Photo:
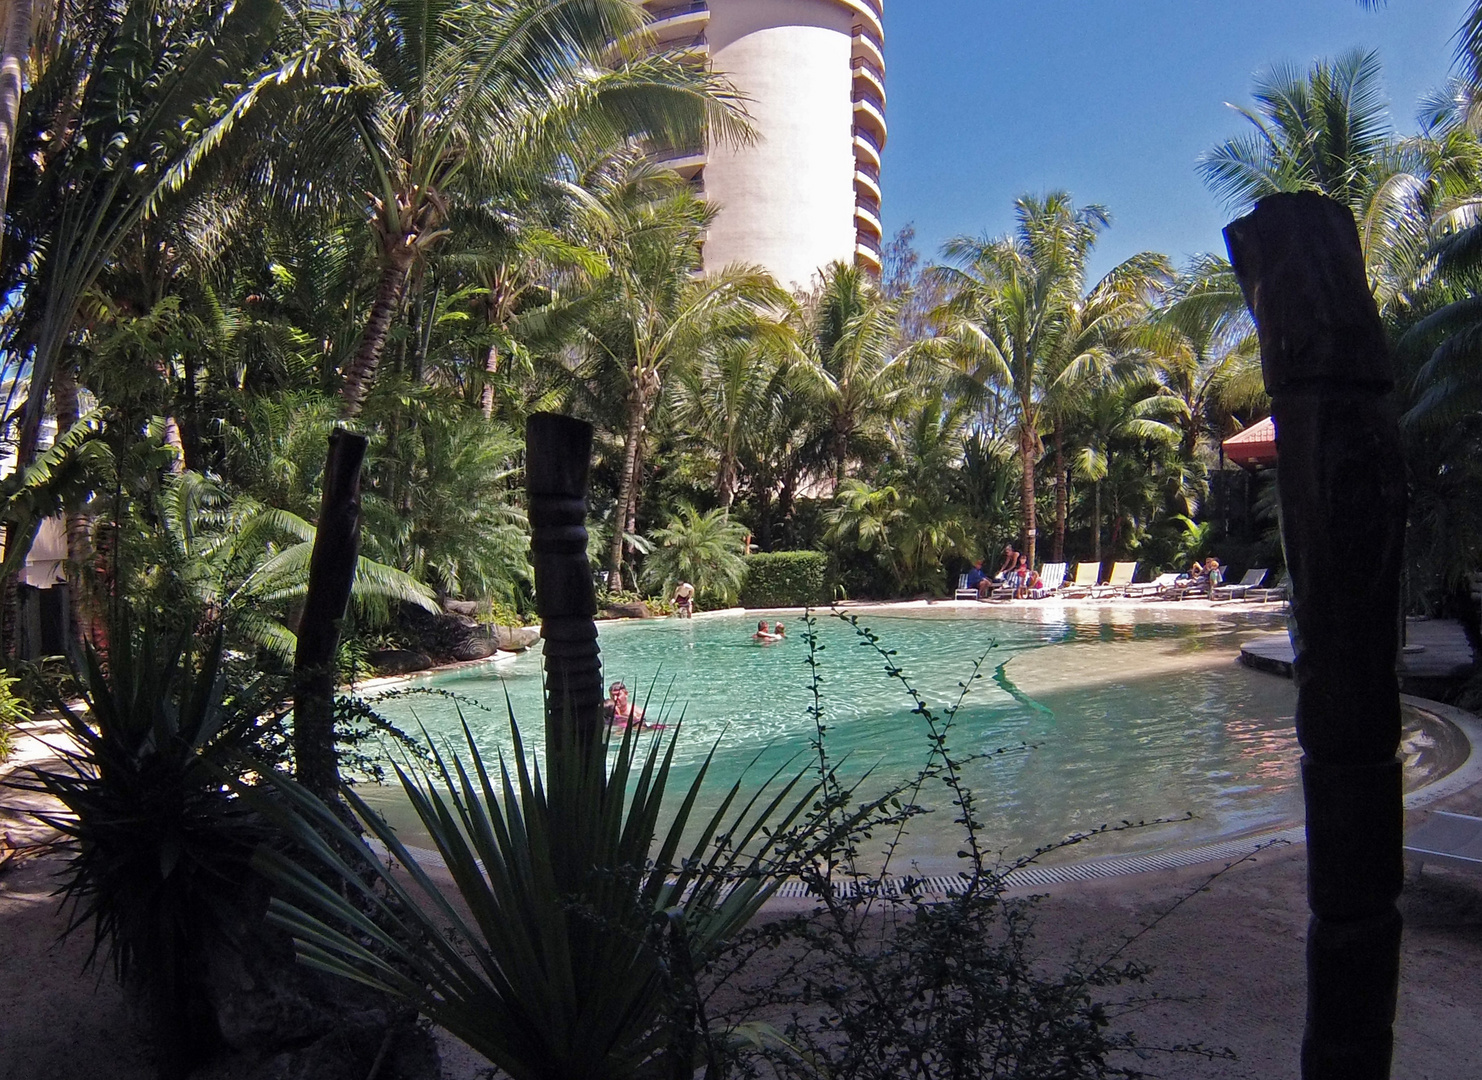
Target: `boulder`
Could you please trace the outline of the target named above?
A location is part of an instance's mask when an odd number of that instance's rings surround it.
[[[476,619],[481,615],[487,613],[488,607],[486,603],[475,600],[447,600],[443,605],[445,610],[450,613],[465,616]]]
[[[540,628],[532,626],[508,626],[496,625],[488,628],[488,632],[500,651],[520,652],[532,647],[540,640]]]
[[[654,617],[652,612],[643,601],[637,602],[610,604],[606,606],[605,611],[609,618],[649,619]]]
[[[465,641],[454,647],[451,654],[455,660],[464,662],[485,659],[495,654],[497,650],[496,642],[491,638],[481,634],[470,637]]]
[[[402,675],[427,670],[433,666],[433,660],[424,653],[399,649],[371,651],[368,656],[368,661],[377,672],[384,675]]]

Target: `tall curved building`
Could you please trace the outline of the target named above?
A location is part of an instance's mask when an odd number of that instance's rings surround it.
[[[707,269],[734,263],[760,264],[783,284],[805,286],[831,261],[852,261],[878,275],[882,268],[881,153],[886,141],[883,0],[646,0],[654,32],[663,46],[703,48],[717,71],[727,74],[745,97],[758,138],[747,147],[711,146],[701,151],[666,154],[672,167],[694,180],[720,208],[704,249]]]

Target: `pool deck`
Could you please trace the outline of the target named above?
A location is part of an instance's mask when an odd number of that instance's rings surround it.
[[[1425,697],[1433,697],[1444,693],[1471,675],[1476,666],[1476,658],[1462,626],[1456,620],[1413,618],[1406,621],[1406,646],[1396,665],[1403,692]],[[1290,678],[1293,672],[1294,652],[1288,633],[1283,632],[1261,634],[1242,644],[1240,660],[1245,666]]]

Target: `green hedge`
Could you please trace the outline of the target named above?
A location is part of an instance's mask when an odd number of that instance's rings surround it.
[[[826,554],[814,551],[788,551],[750,555],[746,560],[747,574],[741,593],[740,601],[743,606],[753,608],[782,607],[796,607],[828,604],[831,599],[828,579]]]

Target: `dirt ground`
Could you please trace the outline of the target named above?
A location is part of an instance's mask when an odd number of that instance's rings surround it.
[[[1270,1078],[1296,1075],[1304,1004],[1305,848],[1295,845],[1272,849],[1228,871],[1133,944],[1125,955],[1155,967],[1148,984],[1128,991],[1149,1000],[1119,1021],[1149,1046],[1197,1043],[1234,1050],[1237,1061],[1157,1055],[1136,1064],[1153,1074],[1176,1078]],[[0,1080],[148,1080],[154,1074],[122,996],[110,980],[81,971],[90,945],[83,934],[58,945],[62,924],[53,894],[59,862],[31,858],[0,872]],[[1482,1072],[1482,880],[1431,868],[1409,881],[1402,903],[1405,925],[1394,1076],[1399,1080],[1474,1080]],[[1079,943],[1103,953],[1198,889],[1219,864],[1054,887],[1040,906],[1038,945],[1047,960],[1069,955]],[[487,1067],[449,1039],[444,1044],[444,1070],[449,1080],[476,1080]],[[0,829],[21,843],[40,837],[41,829],[18,820],[13,811],[0,815]],[[1473,787],[1436,806],[1482,815],[1482,788]],[[0,802],[15,807],[15,794],[8,791]],[[35,757],[34,743],[22,750]]]

